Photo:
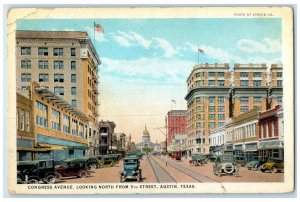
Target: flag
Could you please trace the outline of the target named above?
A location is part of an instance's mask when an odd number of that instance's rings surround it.
[[[198,47],[198,52],[202,54],[204,54],[204,50],[203,50],[199,48]]]
[[[95,30],[101,33],[104,33],[104,31],[103,27],[99,24],[95,24],[94,27],[95,25]]]

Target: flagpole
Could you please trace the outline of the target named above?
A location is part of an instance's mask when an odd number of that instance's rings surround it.
[[[93,26],[94,34],[94,47],[95,45],[95,31],[96,23],[94,21],[94,28]]]

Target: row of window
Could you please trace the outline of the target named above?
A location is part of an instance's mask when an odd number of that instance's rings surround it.
[[[211,77],[215,77],[216,74],[218,77],[224,77],[225,73],[226,72],[208,72],[208,76]],[[194,75],[198,78],[199,77],[201,77],[201,73],[202,73],[202,77],[206,76],[205,75],[205,72],[199,72]]]
[[[43,56],[48,56],[49,54],[49,52],[48,47],[39,47],[38,50],[38,55]],[[53,56],[63,56],[64,54],[64,48],[53,48]],[[31,55],[31,47],[21,47],[21,55]],[[76,48],[70,48],[70,56],[76,56]]]
[[[225,81],[223,80],[219,80],[217,81],[217,85],[216,85],[216,81],[214,80],[208,80],[208,86],[224,86],[225,85]],[[202,86],[206,86],[205,85],[204,81],[205,82],[204,80],[199,81],[199,80],[195,82],[196,87]]]
[[[200,103],[204,102],[206,98],[204,97],[196,97],[196,103]],[[218,103],[224,103],[225,101],[225,97],[223,96],[219,96],[217,97]],[[213,96],[209,96],[208,99],[210,103],[214,103],[216,99],[217,98]]]
[[[54,87],[54,94],[62,96],[64,95],[64,87]],[[77,94],[76,91],[76,87],[71,87],[71,95],[76,95]]]
[[[38,69],[49,69],[49,64],[48,60],[39,60],[38,63]],[[60,60],[57,60],[53,61],[53,69],[64,69],[64,61]],[[24,69],[31,69],[31,60],[21,60],[21,68]],[[76,70],[76,61],[72,61],[71,60],[70,65],[71,70]]]

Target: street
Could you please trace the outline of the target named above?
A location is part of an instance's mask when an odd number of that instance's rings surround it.
[[[230,175],[223,175],[219,177],[213,174],[212,169],[213,163],[209,162],[200,166],[191,166],[188,161],[188,159],[182,158],[181,162],[170,158],[167,159],[168,165],[166,166],[166,160],[165,156],[144,156],[141,161],[142,177],[142,183],[209,183],[232,182],[284,182],[284,173],[273,173],[269,172],[263,173],[260,171],[253,171],[243,167],[239,167],[239,174],[237,177]],[[57,183],[119,183],[119,173],[123,168],[122,160],[114,167],[105,167],[90,171],[90,175],[86,178],[79,178],[75,177],[65,178]],[[124,183],[139,183],[134,180],[128,180]]]

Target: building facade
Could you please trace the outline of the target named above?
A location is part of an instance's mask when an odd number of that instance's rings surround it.
[[[258,132],[259,136],[259,141],[258,145],[259,151],[259,155],[263,160],[267,160],[269,158],[275,158],[282,159],[283,161],[284,153],[284,118],[283,110],[281,106],[282,105],[277,105],[277,106],[269,110],[265,111],[259,113],[259,124],[258,122],[259,128]]]
[[[87,32],[72,31],[16,31],[16,41],[17,87],[17,91],[29,89],[31,80],[37,82],[42,86],[48,87],[50,91],[66,100],[73,107],[84,113],[89,119],[88,129],[89,147],[89,155],[97,154],[98,142],[99,136],[97,124],[98,108],[98,67],[101,62],[91,41]]]
[[[229,93],[231,89],[231,74],[228,64],[201,64],[194,67],[187,80],[188,92],[186,96],[188,110],[187,117],[187,129],[188,143],[187,145],[189,154],[198,153],[208,154],[210,145],[209,142],[209,131],[224,126],[226,120],[230,115],[230,95]]]
[[[99,131],[100,135],[99,144],[99,153],[102,154],[112,153],[113,151],[114,146],[116,151],[116,147],[112,144],[115,142],[116,142],[116,138],[113,138],[114,130],[116,126],[116,125],[114,122],[110,121],[105,121],[101,120],[99,123]]]
[[[168,144],[171,144],[172,137],[177,134],[186,134],[187,126],[187,119],[186,121],[187,110],[172,110],[168,112],[167,117],[168,135]]]
[[[88,156],[88,124],[89,120],[87,116],[79,110],[74,108],[67,102],[55,94],[47,88],[39,86],[37,82],[32,82],[29,89],[17,94],[17,108],[18,113],[17,124],[19,127],[17,141],[18,160],[49,159],[59,160],[69,158]],[[25,117],[22,114],[24,109]],[[29,132],[26,135],[25,132]]]
[[[236,117],[253,109],[259,106],[261,110],[267,110],[273,105],[278,103],[278,101],[282,101],[282,86],[277,86],[282,84],[282,65],[272,65],[269,72],[266,64],[235,64],[232,72],[229,72],[229,64],[199,64],[194,66],[187,80],[188,93],[185,98],[187,102],[187,132],[188,138],[187,142],[188,146],[189,154],[196,153],[208,154],[209,150],[209,137],[210,132],[218,128],[222,128],[230,118]],[[233,138],[233,129],[230,122],[225,128],[225,131],[232,135],[224,138]],[[228,139],[228,144],[233,141]]]

